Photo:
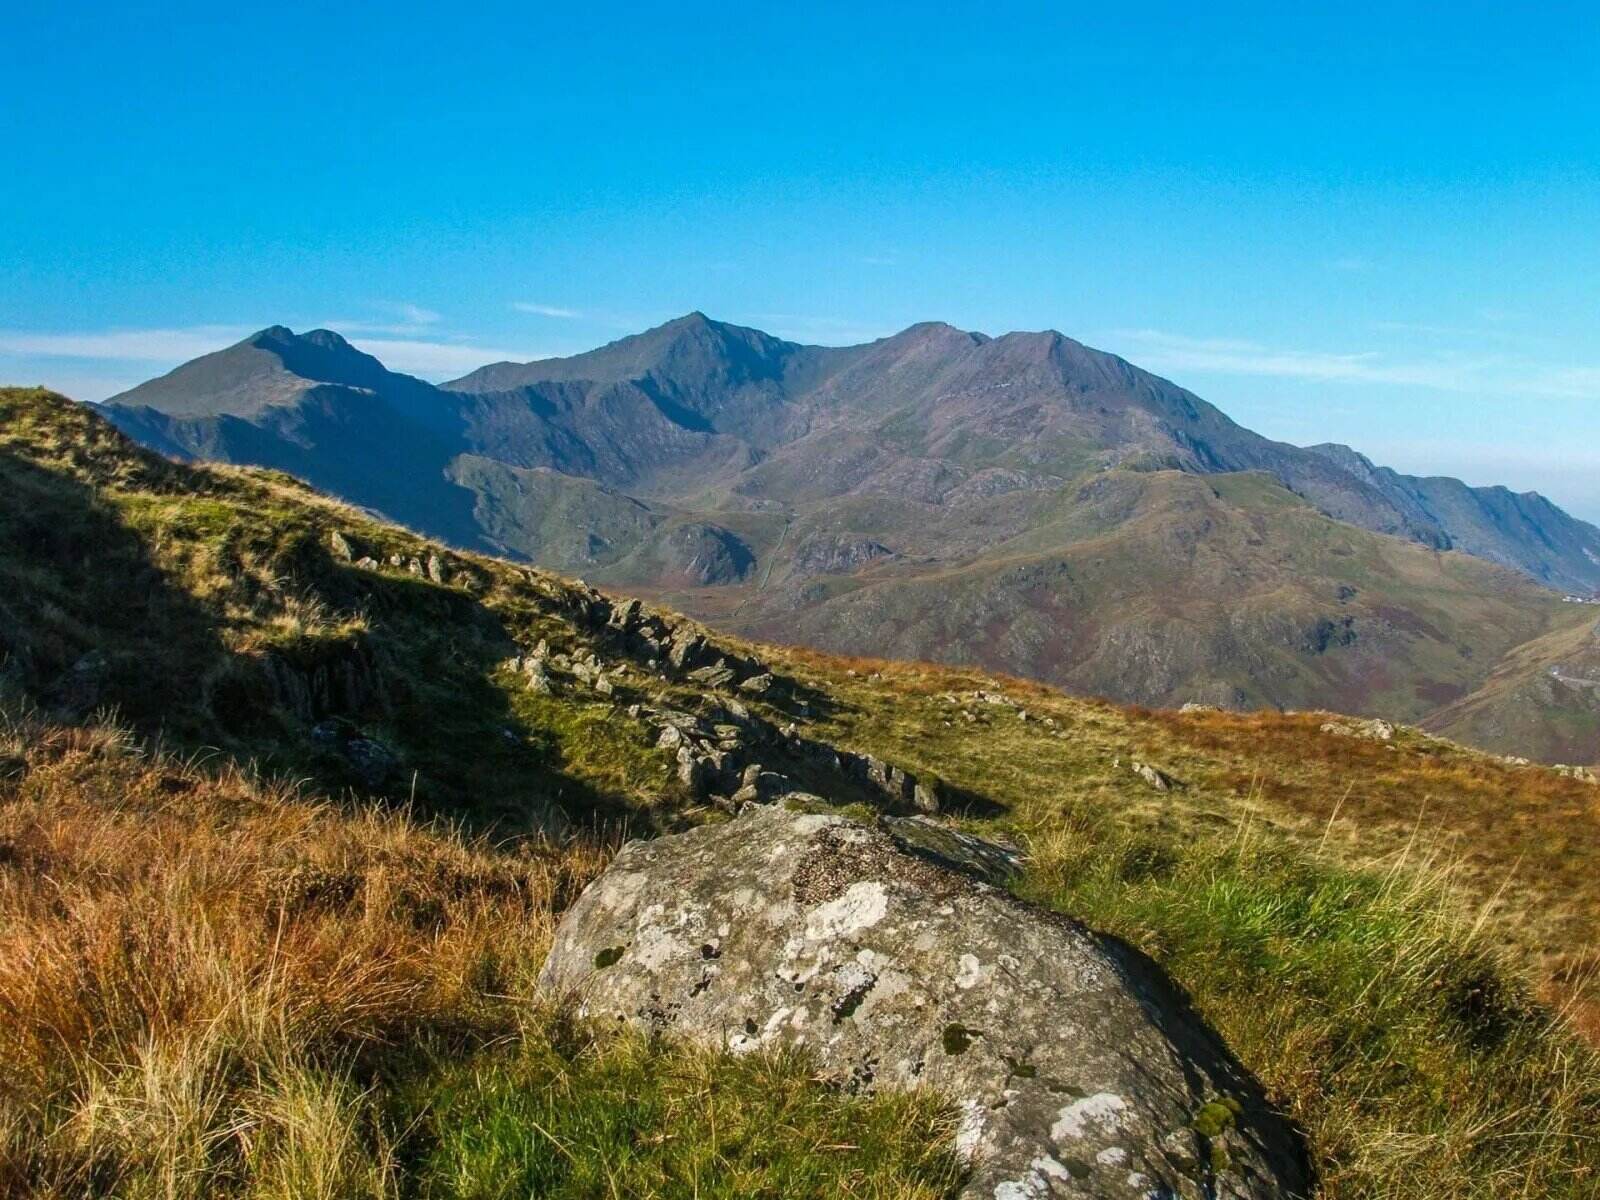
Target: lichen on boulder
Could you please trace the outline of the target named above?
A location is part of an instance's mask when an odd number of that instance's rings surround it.
[[[956,1148],[971,1165],[962,1196],[1017,1200],[1062,1196],[1186,1200],[1261,1200],[1309,1192],[1303,1150],[1289,1124],[1267,1106],[1259,1088],[1148,959],[1061,916],[1023,903],[970,871],[972,861],[1010,861],[1003,848],[946,857],[937,837],[908,838],[839,817],[775,805],[749,807],[737,820],[627,846],[564,916],[543,974],[543,985],[589,1019],[667,1032],[737,1053],[794,1045],[813,1053],[821,1070],[851,1090],[928,1085],[949,1099],[960,1114]]]

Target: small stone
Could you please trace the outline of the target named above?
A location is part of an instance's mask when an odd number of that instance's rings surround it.
[[[642,608],[641,602],[635,598],[629,598],[613,609],[609,623],[620,630],[627,631],[638,616]]]
[[[771,801],[789,792],[792,786],[792,781],[782,773],[770,771],[762,771],[756,778],[753,784],[761,801]]]
[[[433,582],[441,585],[448,583],[448,575],[443,560],[435,553],[430,553],[426,561],[426,575]]]
[[[680,747],[677,775],[678,779],[692,795],[701,795],[704,789],[706,773],[701,759],[683,755],[684,747]]]
[[[738,684],[739,690],[754,695],[765,695],[771,690],[775,681],[773,675],[769,673],[763,673],[746,679]]]
[[[668,660],[672,667],[679,670],[684,670],[695,665],[703,655],[707,645],[702,637],[685,628],[674,632],[670,641]]]
[[[726,666],[724,660],[719,659],[716,664],[698,668],[689,672],[689,678],[713,688],[723,687],[734,678],[734,671]]]
[[[365,738],[354,738],[345,744],[344,752],[359,776],[370,787],[377,787],[393,774],[399,763],[394,753],[376,740]]]
[[[1182,788],[1184,785],[1167,773],[1151,765],[1133,759],[1130,763],[1131,770],[1157,791],[1165,792]]]
[[[352,562],[356,556],[351,542],[338,530],[331,530],[329,536],[330,548],[335,558],[345,562]]]

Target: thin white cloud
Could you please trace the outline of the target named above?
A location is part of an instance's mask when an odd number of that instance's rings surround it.
[[[391,370],[437,380],[456,377],[490,363],[507,361],[526,362],[550,355],[522,348],[513,349],[482,346],[469,342],[447,342],[430,340],[379,338],[354,336],[349,339],[358,348],[376,357]]]
[[[180,362],[232,345],[252,332],[250,327],[230,325],[206,325],[181,328],[123,329],[89,332],[59,333],[0,330],[0,354],[24,357],[63,358],[133,362]]]
[[[13,366],[5,366],[5,379],[9,383],[27,386],[41,386],[78,401],[99,402],[129,390],[148,379],[151,371],[114,374],[77,371],[54,364],[40,363],[19,376]]]
[[[35,379],[80,398],[98,400],[189,360],[231,346],[255,331],[251,326],[205,325],[194,327],[67,332],[46,332],[0,329],[0,368],[7,377]],[[379,358],[389,369],[436,379],[451,378],[495,361],[527,361],[548,355],[526,347],[482,346],[466,338],[413,337],[414,326],[331,321],[321,324],[342,333],[359,348]],[[122,364],[131,369],[97,371],[85,364]]]
[[[371,306],[390,316],[388,320],[374,320],[367,318],[330,319],[317,322],[317,326],[341,330],[348,334],[361,333],[384,336],[404,337],[425,334],[442,320],[441,314],[413,303],[382,301]]]
[[[1150,329],[1114,331],[1110,336],[1142,364],[1163,371],[1248,375],[1327,382],[1345,382],[1419,387],[1449,392],[1518,394],[1567,399],[1600,399],[1600,366],[1552,366],[1502,355],[1441,354],[1432,357],[1407,359],[1378,352],[1332,352],[1273,347],[1249,340],[1194,337]]]
[[[561,319],[575,319],[583,317],[583,313],[573,309],[531,302],[513,302],[510,307],[516,311],[528,314]]]
[[[423,326],[436,324],[442,320],[441,314],[409,302],[384,302],[377,305],[380,309],[394,313],[408,325]]]

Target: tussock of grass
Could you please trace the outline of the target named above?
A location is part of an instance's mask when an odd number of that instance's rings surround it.
[[[1594,1141],[1600,1077],[1593,1055],[1561,1029],[1449,899],[1453,887],[1437,870],[1350,871],[1250,837],[1177,845],[1164,838],[1081,820],[1035,837],[1027,892],[1149,952],[1191,988],[1195,1002],[1306,1130],[1317,1151],[1325,1196],[1529,1197],[1592,1196],[1600,1186],[1600,1149]]]

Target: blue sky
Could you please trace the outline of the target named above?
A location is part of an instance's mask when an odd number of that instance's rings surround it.
[[[490,359],[573,352],[695,308],[804,341],[864,340],[930,318],[988,332],[1053,327],[1177,379],[1260,432],[1297,442],[1343,440],[1398,468],[1539,489],[1588,519],[1600,521],[1600,5],[971,5],[409,5],[29,5],[3,0],[8,55],[0,80],[0,380],[46,383],[95,400],[268,323],[336,327],[397,369],[448,379]]]

